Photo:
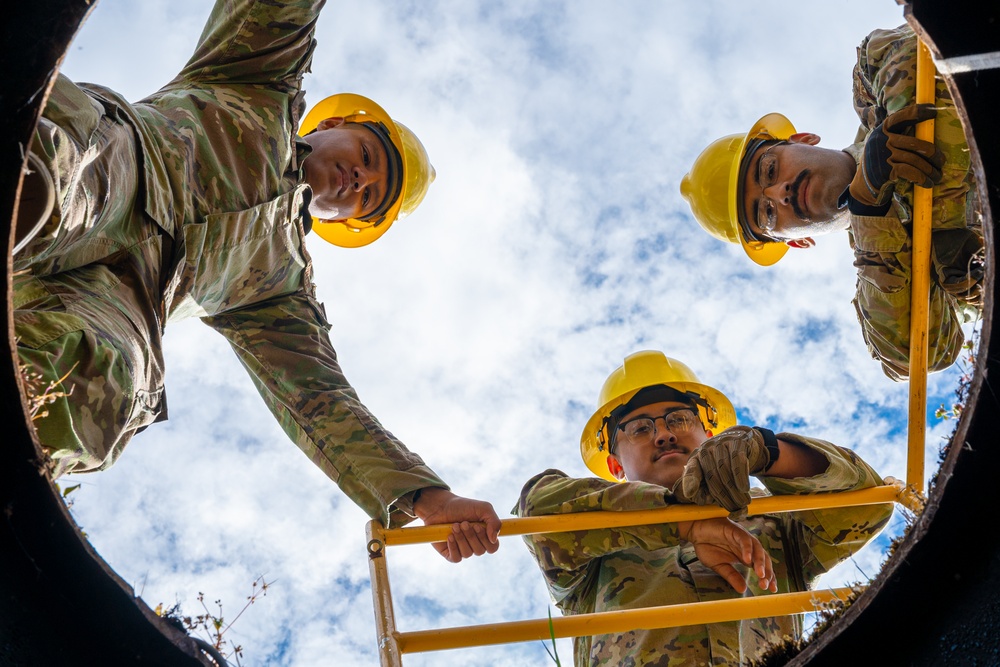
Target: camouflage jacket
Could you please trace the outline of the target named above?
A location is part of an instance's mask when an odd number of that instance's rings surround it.
[[[945,156],[942,182],[933,188],[933,231],[928,340],[928,370],[933,371],[948,367],[956,360],[964,340],[961,323],[978,315],[976,308],[941,288],[949,276],[963,276],[968,272],[969,248],[982,248],[980,211],[970,164],[970,156],[962,125],[944,80],[936,79],[936,99],[935,143]],[[912,184],[903,181],[896,186],[891,209],[885,217],[853,215],[850,221],[850,235],[858,274],[857,293],[854,301],[868,349],[890,379],[905,379],[909,372],[909,356]],[[846,150],[859,160],[866,138],[885,116],[914,103],[917,38],[907,25],[893,30],[878,30],[867,36],[858,49],[858,62],[854,70],[854,106],[862,122],[854,145]]]
[[[739,595],[720,577],[698,561],[692,545],[679,539],[675,524],[652,525],[527,536],[524,540],[541,568],[553,601],[566,615],[734,598]],[[663,667],[746,664],[770,642],[801,634],[801,619],[797,616],[778,617],[581,637],[574,640],[576,666],[656,665]],[[772,558],[779,593],[807,590],[814,578],[857,551],[883,528],[892,513],[892,504],[751,516],[740,523],[759,539]],[[595,478],[573,479],[551,468],[526,482],[515,513],[528,516],[599,510],[622,511],[658,508],[673,502],[672,493],[657,485],[639,482],[614,483]],[[784,495],[869,488],[881,484],[878,474],[850,451],[823,441],[785,433],[778,437],[808,446],[824,454],[831,464],[825,472],[814,477],[793,479],[759,478],[771,493]],[[745,597],[767,595],[751,580]],[[755,495],[767,495],[762,489],[754,489]]]
[[[343,375],[330,341],[324,307],[316,300],[311,260],[305,246],[309,189],[303,182],[301,163],[310,147],[295,134],[305,105],[301,83],[313,57],[315,23],[324,0],[218,0],[191,59],[173,81],[145,99],[132,104],[104,86],[80,84],[95,106],[132,127],[141,147],[143,210],[173,242],[161,276],[161,322],[198,317],[228,339],[268,406],[290,438],[368,514],[392,525],[406,522],[412,512],[412,493],[421,488],[447,485],[370,414]],[[31,271],[43,276],[101,261],[102,243],[93,242],[32,257]],[[136,174],[115,173],[115,163],[107,164],[106,182],[135,180]]]

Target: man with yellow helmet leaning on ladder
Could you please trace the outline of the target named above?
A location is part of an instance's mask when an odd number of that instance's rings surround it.
[[[862,42],[854,72],[854,106],[862,122],[855,143],[842,151],[818,147],[819,135],[797,131],[790,120],[778,113],[766,114],[744,134],[729,135],[714,142],[701,153],[682,182],[681,191],[702,229],[720,240],[740,244],[749,258],[759,265],[770,266],[779,261],[790,247],[810,248],[814,235],[848,230],[857,268],[856,311],[868,349],[890,379],[901,380],[909,376],[911,226],[914,184],[933,187],[932,254],[928,339],[928,371],[942,370],[955,362],[965,339],[960,325],[979,316],[985,270],[981,215],[969,150],[958,114],[944,80],[937,79],[935,107],[914,105],[917,38],[906,25],[896,30],[876,30]],[[933,144],[912,137],[916,123],[935,117]]]
[[[853,452],[816,438],[737,425],[734,406],[721,391],[701,383],[688,366],[655,350],[632,354],[604,381],[597,408],[582,432],[580,450],[586,466],[598,477],[572,478],[557,469],[546,470],[525,483],[516,511],[521,517],[592,511],[652,510],[674,503],[713,504],[738,513],[765,490],[750,489],[749,476],[756,476],[773,495],[857,490],[882,484],[880,477]],[[745,517],[735,521],[726,518],[526,536],[525,541],[542,571],[554,603],[567,615],[809,590],[814,578],[853,554],[882,530],[892,513],[892,504],[862,506]],[[801,635],[802,625],[798,615],[578,637],[574,644],[575,665],[583,665],[744,664],[758,656],[768,643]],[[755,575],[751,581],[733,566],[748,565]]]
[[[20,362],[31,372],[72,392],[49,407],[49,416],[36,422],[40,441],[53,458],[53,475],[108,468],[137,431],[166,418],[161,334],[167,322],[197,316],[228,339],[266,403],[289,437],[369,515],[392,527],[418,517],[429,523],[458,523],[448,542],[434,546],[449,561],[495,551],[500,522],[489,503],[460,497],[370,414],[342,373],[330,340],[323,306],[316,300],[310,258],[303,239],[310,230],[331,243],[352,248],[373,242],[421,202],[436,174],[419,139],[370,99],[348,93],[321,100],[299,124],[304,105],[301,84],[315,48],[314,29],[323,0],[272,2],[218,0],[191,60],[174,80],[139,103],[129,103],[111,89],[57,78],[33,139],[18,219],[15,257],[14,314]]]

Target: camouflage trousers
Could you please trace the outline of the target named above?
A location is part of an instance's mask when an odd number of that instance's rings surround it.
[[[45,386],[51,383],[70,396],[57,399],[35,423],[40,443],[51,450],[58,474],[107,468],[114,462],[134,433],[164,415],[161,289],[165,261],[170,249],[170,238],[145,214],[140,195],[141,160],[133,129],[64,77],[59,77],[34,137],[32,151],[49,171],[56,188],[56,209],[40,234],[14,258],[13,315],[20,364]],[[111,177],[115,174],[130,174],[129,178]]]

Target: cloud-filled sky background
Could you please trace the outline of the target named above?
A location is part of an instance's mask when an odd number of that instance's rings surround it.
[[[346,90],[371,96],[421,137],[439,174],[422,207],[372,246],[347,251],[309,237],[319,295],[333,325],[331,335],[345,372],[373,413],[463,495],[484,498],[505,518],[526,479],[550,466],[584,477],[578,442],[606,375],[635,350],[662,349],[732,398],[742,422],[818,436],[855,449],[882,474],[905,477],[906,385],[889,382],[867,353],[851,302],[855,279],[846,234],[833,235],[767,269],[750,264],[738,247],[710,239],[695,223],[677,187],[699,151],[718,136],[744,131],[765,112],[780,111],[832,148],[850,144],[858,125],[850,100],[855,48],[870,30],[904,22],[895,2],[650,2],[387,0],[364,3],[331,2],[320,17],[312,73],[304,80],[309,102]],[[230,619],[242,606],[258,574],[275,583],[226,635],[244,648],[243,665],[378,664],[363,526],[368,518],[282,434],[223,338],[195,320],[169,327],[165,339],[170,420],[139,435],[111,471],[63,480],[79,484],[72,511],[98,551],[150,606],[180,602],[187,615],[201,611],[195,596],[221,600]],[[545,617],[551,605],[538,570],[518,538],[507,538],[496,556],[450,565],[425,545],[389,550],[389,568],[400,631]],[[137,101],[171,79],[188,59],[212,6],[195,0],[101,0],[70,49],[62,71],[75,80],[102,83]],[[539,643],[403,656],[405,665],[551,665]],[[828,586],[875,574],[889,540],[905,525],[899,514],[876,543],[823,579]],[[959,369],[929,378],[930,410],[952,400]],[[927,440],[928,478],[953,424],[930,419]],[[571,642],[559,641],[560,657],[571,662]]]

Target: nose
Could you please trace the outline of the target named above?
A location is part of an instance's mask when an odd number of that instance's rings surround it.
[[[777,204],[789,205],[791,203],[792,181],[783,180],[775,183],[770,186],[763,188],[763,195]]]
[[[659,446],[663,446],[675,443],[677,439],[674,433],[667,428],[665,417],[661,417],[654,421],[655,433],[655,443]]]
[[[352,171],[352,186],[355,191],[359,191],[371,184],[376,180],[376,174],[361,166],[355,166]]]

